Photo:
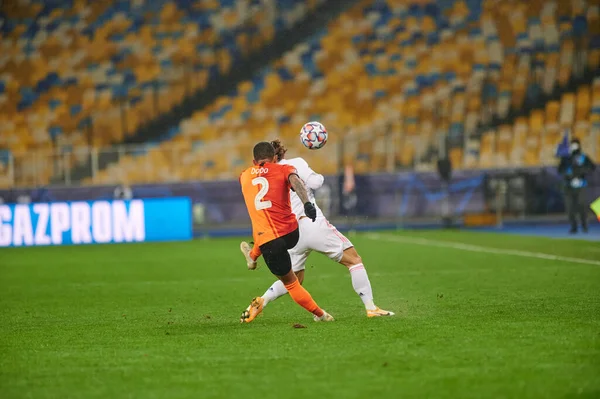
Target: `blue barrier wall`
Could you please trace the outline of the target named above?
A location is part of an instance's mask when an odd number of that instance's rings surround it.
[[[490,194],[486,190],[486,179],[513,174],[524,174],[527,194],[526,214],[538,214],[559,213],[564,211],[561,179],[554,167],[540,168],[501,170],[474,170],[454,172],[447,190],[443,189],[443,183],[436,172],[417,173],[413,172],[356,176],[358,202],[348,215],[378,219],[439,217],[442,201],[452,216],[489,211]],[[205,182],[190,182],[136,185],[132,187],[134,198],[156,198],[189,197],[194,206],[195,221],[199,225],[220,225],[224,224],[249,225],[249,218],[243,200],[238,181],[209,181]],[[6,202],[19,202],[23,199],[30,202],[81,201],[111,201],[116,186],[56,187],[28,189],[0,190],[0,196]],[[326,213],[331,216],[345,215],[341,205],[343,198],[339,195],[342,179],[338,176],[327,176],[325,180],[332,204]],[[589,203],[600,195],[600,169],[590,176],[590,186],[587,192]],[[324,208],[324,201],[319,204]]]
[[[0,247],[112,243],[187,240],[192,238],[191,202],[189,198],[170,198],[166,199],[136,199],[128,201],[114,200],[82,201],[0,205]]]

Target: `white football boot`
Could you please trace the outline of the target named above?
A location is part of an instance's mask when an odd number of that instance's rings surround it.
[[[257,262],[252,259],[250,255],[251,249],[252,249],[249,243],[242,241],[240,245],[240,249],[245,258],[247,262],[248,271],[249,270],[255,270],[257,267]]]

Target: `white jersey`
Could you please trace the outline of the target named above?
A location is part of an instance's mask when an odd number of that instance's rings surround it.
[[[304,182],[307,188],[309,199],[315,205],[317,212],[317,220],[314,222],[306,218],[299,220],[301,216],[305,216],[304,209],[304,205],[296,193],[291,190],[290,197],[293,211],[299,221],[300,238],[296,246],[288,251],[292,262],[292,271],[297,272],[304,269],[308,255],[313,251],[320,252],[338,263],[342,258],[345,250],[354,246],[351,242],[332,225],[329,222],[324,216],[321,210],[315,202],[314,190],[318,189],[323,185],[324,177],[312,170],[304,159],[300,158],[295,158],[291,159],[283,159],[278,163],[290,165],[295,167],[299,176]]]
[[[322,175],[313,171],[304,159],[297,157],[299,158],[287,159],[283,159],[277,163],[282,164],[291,165],[296,168],[299,177],[304,182],[308,192],[309,200],[314,204],[317,211],[317,217],[323,217],[323,213],[315,201],[314,191],[322,186],[324,179]],[[305,215],[304,209],[304,205],[297,194],[293,191],[291,191],[290,196],[293,214],[294,213],[297,219]]]

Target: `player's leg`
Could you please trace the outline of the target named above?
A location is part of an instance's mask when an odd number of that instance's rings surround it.
[[[322,320],[329,321],[334,319],[317,305],[310,294],[300,283],[292,268],[291,257],[287,251],[297,245],[299,238],[299,230],[295,231],[281,238],[283,242],[279,241],[274,248],[266,248],[260,247],[271,272],[281,281],[292,298],[295,302],[310,312],[315,316],[315,320]]]
[[[286,276],[280,276],[274,273],[284,284],[286,289],[294,301],[313,313],[316,321],[331,321],[334,319],[328,313],[321,309],[317,311],[311,309],[316,305],[309,292],[301,286],[304,276],[304,263],[309,250],[303,251],[300,242],[300,232],[298,228],[295,231],[283,237],[286,245],[286,250],[284,255],[283,251],[280,259],[287,261],[286,268],[289,270]],[[295,270],[292,266],[292,258],[290,255],[291,250],[298,248],[300,254],[304,253],[304,257],[299,257],[295,259],[297,267]],[[296,274],[302,271],[300,275],[302,279],[301,281]],[[313,306],[311,302],[315,304]]]
[[[321,232],[319,239],[313,242],[313,249],[323,253],[332,259],[348,268],[351,278],[353,288],[364,304],[368,317],[385,316],[393,316],[393,312],[380,309],[374,302],[371,284],[365,267],[362,260],[350,240],[342,234],[332,225],[325,218],[321,222]]]
[[[334,321],[334,318],[328,313],[317,305],[309,292],[301,285],[294,272],[291,269],[285,276],[277,276],[284,284],[285,288],[296,303],[312,313],[313,313],[315,321]]]
[[[269,287],[261,297],[263,300],[263,308],[267,306],[268,303],[272,302],[288,293],[286,288],[281,280],[277,280]],[[300,284],[302,284],[304,279],[304,270],[299,270],[294,272]]]
[[[278,279],[268,288],[262,296],[254,298],[251,303],[243,314],[244,321],[251,321],[271,302],[287,294],[288,292],[283,282]],[[292,262],[292,269],[296,275],[301,285],[304,279],[304,265],[309,252],[297,251],[295,247],[291,250],[289,252]]]
[[[577,189],[577,200],[579,217],[581,222],[582,232],[587,233],[588,232],[587,217],[587,212],[586,197],[585,188]]]
[[[262,296],[253,298],[250,304],[242,314],[240,321],[248,323],[252,321],[261,313],[268,303],[288,293],[284,283],[278,279],[267,290]],[[249,270],[253,270],[256,269],[256,259],[251,253],[260,253],[260,247],[257,251],[255,247],[251,247],[247,242],[242,242],[240,247],[243,253],[246,258]],[[263,254],[266,263],[267,255]]]
[[[286,244],[289,248],[288,252],[291,260],[292,268],[301,284],[303,283],[304,275],[305,263],[310,251],[306,246],[304,238],[310,236],[310,232],[302,231],[303,227],[300,227],[299,235],[296,244],[294,241],[295,237],[289,237]],[[286,295],[287,291],[283,283],[281,280],[277,280],[267,289],[261,298],[264,300],[263,307],[280,297]],[[299,226],[304,226],[302,222]]]
[[[282,281],[278,279],[269,287],[261,297],[263,301],[263,307],[266,307],[269,303],[274,301],[279,298],[287,294],[287,291]]]
[[[303,284],[304,278],[304,268],[303,270],[295,271],[294,272],[296,275],[300,284]]]
[[[576,207],[576,199],[574,193],[575,189],[571,188],[567,188],[565,191],[565,206],[568,214],[569,222],[571,227],[569,232],[572,234],[577,233],[578,227],[577,229],[577,225],[576,214],[577,214]]]
[[[368,317],[389,316],[393,316],[394,312],[384,310],[375,305],[373,297],[373,293],[370,281],[365,267],[360,256],[354,247],[351,247],[344,250],[342,257],[339,261],[339,263],[347,267],[350,273],[353,288],[364,304]]]
[[[310,294],[299,282],[291,266],[291,259],[287,249],[294,246],[298,239],[298,231],[284,237],[279,238],[263,245],[260,248],[266,263],[270,270],[283,284],[285,288],[295,302],[310,312],[315,316],[315,320],[319,320],[329,321],[334,319],[318,306]],[[255,316],[250,319],[250,317],[245,318],[246,313],[253,313],[248,310],[242,314],[242,321],[250,322]],[[265,302],[254,298],[253,302]],[[261,311],[263,305],[260,303]]]

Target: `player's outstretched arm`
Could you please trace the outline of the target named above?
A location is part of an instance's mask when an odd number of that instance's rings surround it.
[[[323,185],[324,179],[323,175],[316,173],[308,164],[303,158],[295,158],[296,161],[294,165],[297,169],[298,175],[303,181],[306,187],[312,190],[317,190]]]
[[[315,221],[316,217],[316,209],[309,199],[307,191],[303,181],[295,174],[291,174],[289,178],[290,184],[292,188],[296,193],[304,205],[306,216]]]
[[[309,199],[306,187],[304,183],[299,177],[297,174],[291,174],[289,177],[290,184],[295,193],[297,194],[303,203],[309,202]]]

